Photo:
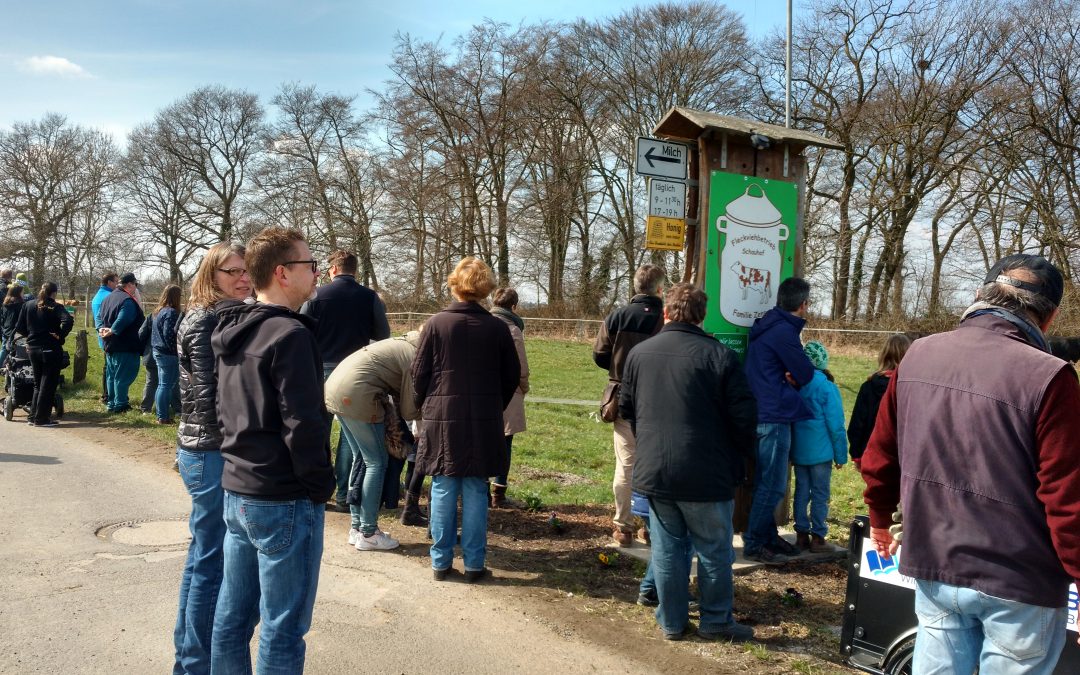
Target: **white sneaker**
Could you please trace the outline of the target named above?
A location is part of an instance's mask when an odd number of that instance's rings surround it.
[[[348,535],[348,545],[355,546],[361,535],[360,530],[355,528],[351,528]]]
[[[378,530],[370,536],[365,536],[360,533],[357,537],[355,547],[358,550],[389,550],[399,547],[399,542]]]

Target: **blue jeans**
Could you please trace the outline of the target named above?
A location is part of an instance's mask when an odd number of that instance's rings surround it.
[[[747,528],[743,536],[745,555],[756,554],[762,547],[772,544],[778,535],[774,513],[777,506],[783,498],[786,490],[792,433],[792,425],[788,423],[758,423],[757,428],[758,443],[754,476],[754,490]]]
[[[289,675],[303,672],[306,649],[304,638],[311,624],[323,547],[325,508],[307,499],[275,501],[242,496],[225,491],[224,514],[227,532],[224,542],[224,576],[214,622],[212,652],[212,672],[216,675],[251,674],[250,644],[256,622],[261,622],[257,664],[259,675]]]
[[[129,388],[136,378],[140,367],[140,354],[132,352],[106,353],[106,382],[107,408],[111,411],[117,411],[129,408]]]
[[[831,486],[832,468],[831,461],[819,464],[794,466],[795,478],[793,501],[795,528],[797,532],[814,534],[824,538],[828,530],[826,520],[828,513]],[[807,515],[809,505],[809,519]]]
[[[657,623],[665,633],[680,633],[688,623],[689,581],[690,566],[688,562],[692,537],[694,550],[698,558],[698,582],[700,614],[700,631],[715,631],[733,623],[732,605],[734,592],[732,566],[734,559],[732,515],[735,501],[711,502],[693,502],[650,499],[650,530],[652,549],[650,565],[654,572],[659,602],[656,612]]]
[[[336,484],[335,501],[337,505],[342,506],[346,504],[349,487],[350,473],[353,463],[359,455],[359,450],[356,442],[348,432],[342,417],[337,416],[340,431],[335,455],[334,466]],[[324,382],[338,365],[328,363],[323,365]]]
[[[1054,671],[1066,639],[1067,609],[1042,607],[994,597],[974,590],[937,582],[916,580],[915,609],[919,623],[914,653],[913,672],[923,675],[970,674],[978,666],[981,673],[1000,675],[1048,675]]]
[[[484,569],[486,550],[487,524],[489,500],[487,482],[483,477],[459,477],[433,476],[431,485],[430,526],[433,541],[430,551],[433,569],[440,570],[447,569],[452,566],[454,546],[457,538],[457,501],[460,494],[462,503],[461,543],[464,570],[477,571]]]
[[[190,544],[181,582],[177,620],[174,632],[175,660],[173,671],[174,675],[206,673],[210,668],[211,641],[216,606],[223,573],[223,542],[226,530],[223,514],[223,492],[221,482],[224,463],[220,451],[192,451],[178,446],[177,457],[181,478],[192,500],[192,508],[189,524],[192,540]]]
[[[505,473],[492,479],[492,484],[504,487],[508,485],[508,474],[512,452],[513,434],[504,436],[507,461],[507,473]]]
[[[155,397],[155,403],[157,411],[157,419],[161,421],[172,419],[172,412],[179,413],[179,360],[177,355],[172,355],[159,352],[154,352],[154,358],[157,367],[158,379]]]
[[[358,529],[366,536],[371,536],[378,528],[377,522],[383,488],[383,483],[387,465],[388,455],[385,445],[385,423],[367,423],[352,419],[339,417],[342,423],[342,436],[347,432],[358,449],[365,465],[362,482],[360,505],[349,504],[353,528]]]

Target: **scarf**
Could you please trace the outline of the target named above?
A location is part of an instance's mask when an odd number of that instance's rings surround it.
[[[496,306],[492,308],[491,313],[510,321],[514,324],[523,332],[525,328],[523,319],[515,313],[502,307]]]
[[[1050,348],[1041,330],[1028,320],[1006,309],[983,302],[976,302],[965,311],[961,318],[961,323],[966,319],[984,315],[992,315],[1012,323],[1027,336],[1029,343],[1047,353],[1051,353]]]

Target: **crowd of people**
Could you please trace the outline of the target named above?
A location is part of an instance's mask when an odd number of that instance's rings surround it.
[[[750,560],[774,565],[809,552],[837,552],[826,539],[832,472],[851,460],[865,480],[872,539],[881,557],[894,556],[905,537],[900,572],[915,579],[918,631],[914,672],[1052,672],[1064,642],[1066,586],[1080,575],[1080,471],[1071,440],[1079,433],[1080,384],[1071,365],[1051,355],[1044,335],[1064,295],[1062,274],[1042,257],[1014,254],[995,264],[956,330],[916,341],[893,334],[882,347],[876,371],[861,385],[848,427],[824,344],[800,340],[811,300],[809,283],[795,276],[779,283],[776,305],[754,322],[743,358],[702,329],[709,301],[692,283],[667,286],[663,269],[647,264],[635,272],[633,299],[607,316],[593,347],[594,362],[609,373],[600,413],[614,428],[614,543],[625,548],[641,538],[653,546],[637,602],[653,607],[664,639],[751,640],[755,632],[733,614],[734,493],[742,483],[753,487],[742,552]],[[357,256],[342,250],[328,256],[330,282],[318,287],[319,262],[297,230],[268,227],[243,246],[222,242],[206,251],[184,307],[179,286],[167,285],[150,317],[144,316],[136,275],[105,273],[91,307],[105,357],[103,400],[109,413],[125,412],[142,356],[157,374],[151,403],[160,424],[178,424],[176,466],[191,498],[191,541],[183,572],[175,633],[175,673],[251,672],[249,642],[259,624],[258,672],[301,673],[318,582],[327,508],[350,513],[348,543],[360,551],[394,550],[399,543],[379,526],[380,507],[398,505],[402,469],[406,469],[402,524],[428,528],[434,580],[448,579],[459,542],[465,582],[485,579],[488,509],[514,506],[507,496],[513,436],[524,431],[529,372],[516,291],[497,287],[486,263],[465,257],[446,280],[454,301],[417,330],[392,339],[382,299],[356,280]],[[29,424],[48,428],[71,319],[50,281],[26,302],[23,284],[3,269],[0,366],[23,334],[35,381]],[[780,536],[775,517],[794,466],[794,542]],[[337,451],[331,453],[332,416],[341,423]],[[428,515],[419,506],[427,477],[431,480]],[[997,526],[1006,522],[1022,523],[1003,541]],[[698,563],[696,600],[690,596],[692,559]],[[993,354],[971,368],[970,354]]]

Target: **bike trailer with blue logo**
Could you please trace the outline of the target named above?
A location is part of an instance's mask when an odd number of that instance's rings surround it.
[[[888,560],[882,559],[877,553],[870,537],[869,519],[858,515],[851,524],[848,548],[848,578],[841,635],[840,650],[847,664],[869,673],[893,675],[910,675],[917,625],[914,609],[914,581],[898,573],[898,565],[902,550]],[[1080,673],[1080,648],[1077,644],[1077,616],[1078,596],[1076,586],[1070,586],[1068,600],[1068,634],[1062,654],[1054,673],[1060,675]]]

